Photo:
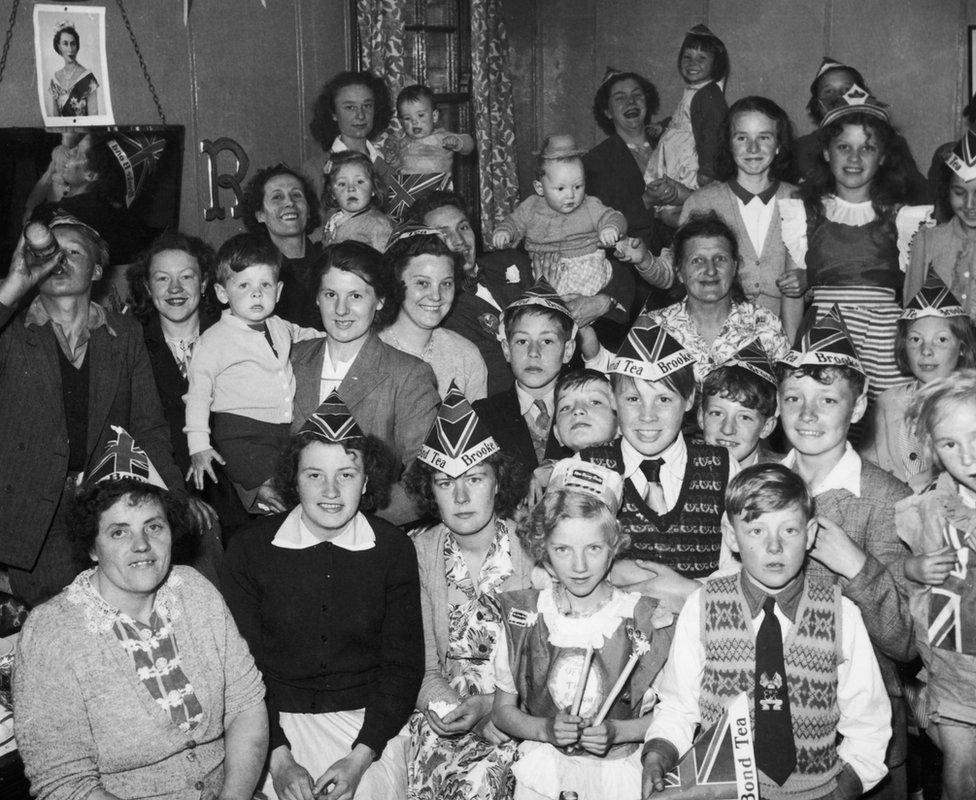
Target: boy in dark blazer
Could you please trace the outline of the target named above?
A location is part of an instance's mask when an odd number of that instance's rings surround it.
[[[575,348],[576,326],[567,306],[543,278],[505,309],[502,320],[502,351],[511,368],[515,382],[512,388],[476,402],[474,408],[504,452],[508,452],[533,469],[547,458],[561,458],[570,454],[555,438],[552,428],[555,411],[555,388],[561,369],[572,358]]]

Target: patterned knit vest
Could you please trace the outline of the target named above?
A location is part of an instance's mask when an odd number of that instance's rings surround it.
[[[795,771],[782,786],[777,786],[760,771],[761,796],[766,800],[811,800],[829,795],[836,784],[836,776],[840,769],[835,743],[840,714],[837,702],[837,666],[840,661],[841,620],[840,591],[835,585],[807,578],[794,622],[784,643],[784,659],[797,758]],[[711,580],[704,584],[702,599],[702,639],[705,651],[705,663],[699,703],[703,730],[717,722],[726,702],[744,691],[749,695],[750,716],[754,719],[755,632],[752,627],[749,607],[740,585],[745,576],[740,573]]]
[[[657,515],[642,498],[630,480],[625,481],[623,503],[618,516],[624,530],[631,538],[631,546],[622,553],[622,557],[649,560],[665,564],[688,578],[701,578],[711,574],[718,566],[721,544],[721,518],[724,511],[724,497],[729,471],[729,450],[690,440],[687,444],[687,461],[684,480],[675,506],[664,515]],[[610,444],[585,450],[580,455],[585,459],[624,474],[624,463],[619,439]]]

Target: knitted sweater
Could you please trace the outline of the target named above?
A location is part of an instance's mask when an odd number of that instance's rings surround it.
[[[781,787],[759,772],[761,795],[768,800],[783,798],[811,800],[829,795],[836,784],[836,776],[840,769],[835,743],[840,714],[837,701],[837,664],[842,658],[840,650],[840,593],[836,586],[824,581],[806,580],[795,621],[784,643],[784,661],[797,759],[795,770]],[[750,625],[751,616],[738,573],[711,580],[704,585],[702,603],[702,628],[706,659],[699,701],[703,728],[707,729],[717,721],[728,701],[743,691],[747,693],[754,725],[755,634]]]
[[[686,577],[699,578],[711,574],[718,567],[722,536],[721,519],[724,512],[724,494],[729,472],[729,450],[689,440],[686,471],[680,495],[674,507],[664,515],[657,515],[638,493],[631,481],[625,481],[623,502],[618,517],[626,534],[631,536],[631,546],[621,555],[626,558],[646,559],[668,565]],[[610,444],[584,450],[581,455],[584,459],[624,474],[624,463],[619,439]]]
[[[534,195],[521,202],[513,213],[496,226],[496,231],[505,231],[510,235],[512,247],[524,237],[526,250],[530,253],[557,253],[564,257],[576,257],[594,252],[600,247],[599,232],[606,227],[614,227],[621,237],[627,232],[627,221],[621,213],[606,206],[595,197],[587,196],[579,207],[567,214],[551,209],[542,197]]]
[[[66,800],[84,797],[99,788],[121,798],[151,797],[163,800],[198,800],[206,787],[215,792],[221,787],[225,720],[262,702],[264,691],[256,666],[228,611],[212,584],[189,567],[174,566],[159,595],[168,593],[169,613],[185,672],[203,708],[204,718],[188,737],[152,699],[109,622],[87,604],[79,603],[70,588],[32,611],[19,641],[14,681],[16,735],[33,796],[47,800]]]

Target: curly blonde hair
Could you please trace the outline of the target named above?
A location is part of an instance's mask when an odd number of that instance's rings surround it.
[[[614,557],[630,546],[631,537],[623,531],[621,525],[609,507],[596,497],[581,492],[564,489],[548,492],[518,524],[517,534],[525,549],[540,564],[547,563],[545,543],[559,522],[566,520],[595,520],[601,523]]]
[[[933,432],[935,427],[952,411],[952,407],[964,402],[976,402],[976,369],[959,369],[948,376],[924,385],[916,394],[906,411],[905,419],[909,429],[914,431],[923,448],[924,455],[929,463],[937,469],[943,469],[942,464],[933,447]]]

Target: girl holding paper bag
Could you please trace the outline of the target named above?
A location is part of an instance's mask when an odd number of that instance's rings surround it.
[[[546,494],[517,529],[524,546],[551,575],[553,586],[540,591],[532,589],[505,593],[500,596],[505,633],[495,650],[495,692],[492,720],[499,729],[522,741],[512,770],[516,779],[515,800],[557,799],[561,789],[571,788],[583,797],[612,797],[629,800],[640,798],[640,765],[637,745],[649,723],[649,709],[642,707],[642,697],[666,659],[671,640],[672,616],[658,607],[656,600],[614,588],[606,579],[614,558],[628,543],[616,518],[622,491],[622,477],[596,464],[566,459],[555,466]]]

